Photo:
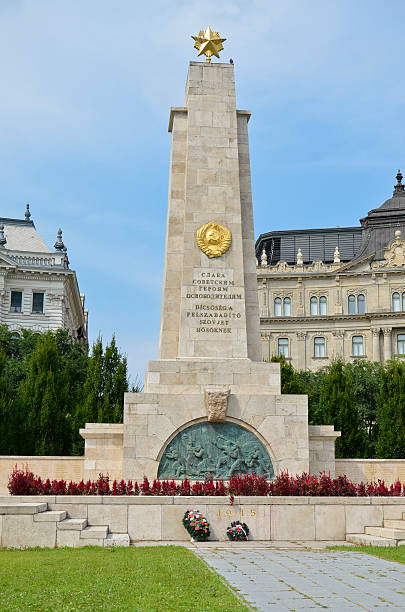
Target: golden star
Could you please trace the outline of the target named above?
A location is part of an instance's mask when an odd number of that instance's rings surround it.
[[[220,38],[219,33],[212,31],[210,27],[208,27],[205,32],[202,30],[200,31],[198,36],[191,36],[195,41],[194,47],[199,51],[198,56],[205,54],[207,59],[208,64],[211,60],[212,54],[219,58],[219,53],[223,48],[222,43],[227,39],[223,38]]]

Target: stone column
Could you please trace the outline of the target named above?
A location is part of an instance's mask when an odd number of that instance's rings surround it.
[[[388,328],[383,328],[384,340],[384,359],[385,361],[389,360],[392,356],[392,328],[390,327],[386,327]]]
[[[172,149],[170,171],[169,200],[159,357],[161,359],[186,358],[249,358],[255,361],[261,361],[259,310],[255,257],[248,133],[247,125],[251,112],[236,110],[234,68],[232,64],[190,62],[186,90],[185,108],[172,108],[169,129],[172,133]],[[208,255],[197,247],[197,232],[211,223],[223,225],[231,232],[231,244],[221,256]],[[219,238],[213,235],[211,241]]]
[[[294,366],[296,369],[303,370],[310,366],[306,364],[306,341],[307,333],[300,331],[296,332],[296,336],[298,344],[298,348],[297,352],[298,354],[298,358]]]
[[[344,348],[343,344],[344,338],[344,331],[342,330],[336,330],[332,332],[332,336],[334,337],[334,342],[335,346],[334,347],[335,357],[339,357],[344,358]]]
[[[261,332],[261,338],[262,356],[263,360],[268,361],[270,361],[271,356],[270,349],[270,334],[267,332]]]
[[[372,331],[373,341],[373,360],[379,362],[380,360],[380,348],[379,344],[380,332],[380,328],[372,328],[371,331]]]

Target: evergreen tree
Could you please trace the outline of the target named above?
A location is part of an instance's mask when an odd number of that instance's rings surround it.
[[[340,359],[331,364],[326,375],[323,380],[320,392],[320,424],[329,424],[334,425],[335,430],[341,431],[341,437],[336,440],[335,451],[336,449],[336,457],[362,457],[366,447],[366,435],[365,430],[361,422],[355,400],[355,396],[352,381],[345,371],[344,364]]]
[[[377,429],[378,435],[376,445],[376,456],[382,458],[403,458],[405,455],[405,364],[397,358],[389,361],[385,369],[382,371],[380,391],[377,404]]]
[[[127,359],[119,353],[116,344],[114,335],[110,343],[106,347],[104,355],[103,372],[103,393],[102,412],[99,418],[100,422],[122,422],[124,394],[128,389],[127,366]]]
[[[70,453],[71,427],[71,422],[69,418],[69,383],[63,363],[59,355],[55,338],[53,334],[49,332],[42,336],[31,356],[28,374],[21,388],[21,398],[23,407],[26,413],[24,438],[25,446],[24,454],[52,455],[59,454],[66,454]]]
[[[375,455],[377,402],[379,394],[383,367],[380,363],[361,360],[346,363],[345,368],[346,374],[351,378],[354,392],[355,400],[361,420],[367,433],[368,440],[366,452],[365,456],[371,457]]]
[[[281,389],[281,394],[306,394],[306,388],[305,386],[291,364],[287,361],[283,355],[277,356],[273,355],[270,361],[280,363]]]
[[[114,335],[104,351],[101,337],[93,344],[91,355],[88,359],[87,372],[82,391],[77,402],[73,423],[73,454],[79,454],[83,453],[84,442],[79,433],[79,429],[84,427],[86,422],[123,422],[123,410],[124,394],[128,389],[127,360],[117,349]]]

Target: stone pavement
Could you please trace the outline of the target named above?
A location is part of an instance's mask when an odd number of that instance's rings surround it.
[[[338,611],[355,610],[405,609],[405,565],[383,560],[373,556],[354,552],[317,550],[260,548],[255,549],[205,548],[201,545],[193,551],[217,572],[255,609],[263,611],[319,609],[324,608]]]

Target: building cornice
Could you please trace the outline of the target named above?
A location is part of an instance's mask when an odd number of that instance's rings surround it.
[[[313,323],[318,325],[320,322],[327,323],[338,321],[348,321],[369,322],[371,325],[373,320],[385,319],[385,323],[389,324],[391,318],[395,321],[399,319],[403,319],[405,323],[405,312],[392,312],[388,312],[372,313],[368,313],[364,315],[357,315],[341,314],[318,316],[306,316],[275,317],[261,316],[259,321],[264,324],[276,323],[280,323],[284,324],[289,323]]]

